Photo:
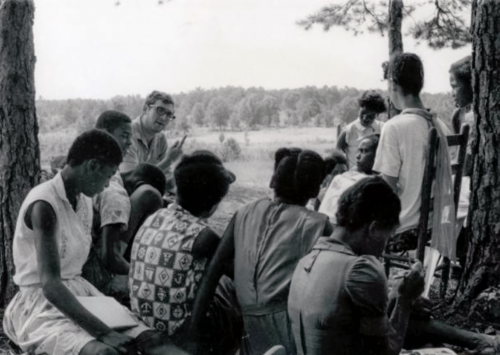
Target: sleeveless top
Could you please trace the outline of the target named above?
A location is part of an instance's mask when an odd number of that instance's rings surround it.
[[[44,201],[50,204],[54,211],[57,219],[56,226],[56,236],[60,265],[61,279],[66,280],[71,279],[81,274],[82,267],[88,256],[91,244],[92,208],[92,200],[81,193],[78,197],[76,211],[74,211],[67,197],[62,177],[59,172],[54,178],[37,186],[31,190],[23,202],[17,220],[13,244],[13,257],[16,270],[13,281],[20,286],[25,286],[40,283],[37,255],[35,245],[35,240],[38,236],[26,225],[24,217],[29,206],[37,201]]]

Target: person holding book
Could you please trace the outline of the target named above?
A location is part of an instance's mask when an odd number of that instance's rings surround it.
[[[83,306],[76,298],[103,296],[100,292],[80,275],[91,245],[92,207],[91,198],[103,190],[116,171],[122,159],[122,152],[116,140],[106,132],[93,129],[78,136],[69,149],[66,166],[52,179],[33,188],[25,199],[21,207],[16,226],[13,245],[13,257],[16,270],[14,280],[19,287],[19,291],[6,308],[3,321],[3,329],[7,336],[24,351],[35,354],[78,354],[82,355],[101,354],[124,354],[138,351],[149,354],[172,350],[180,354],[184,353],[169,343],[168,339],[159,336],[137,319],[137,326],[124,331],[113,330]]]

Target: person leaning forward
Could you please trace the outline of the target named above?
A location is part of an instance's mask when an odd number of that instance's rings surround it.
[[[166,93],[155,90],[147,96],[143,108],[143,113],[132,122],[132,134],[131,145],[120,166],[120,172],[126,172],[131,170],[141,163],[149,163],[155,165],[165,174],[167,181],[167,190],[171,190],[174,186],[171,168],[173,164],[182,154],[182,144],[178,141],[171,146],[168,146],[166,137],[163,132],[171,121],[175,119],[175,114],[174,103],[172,97]]]

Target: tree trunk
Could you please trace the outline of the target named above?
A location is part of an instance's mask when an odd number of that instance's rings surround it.
[[[388,32],[389,44],[389,56],[390,60],[397,54],[403,52],[402,31],[402,13],[404,5],[402,0],[391,0],[389,4],[389,28]],[[391,118],[399,113],[388,97],[388,117]],[[385,79],[389,79],[386,76]]]
[[[38,182],[40,173],[40,155],[38,137],[38,127],[35,110],[35,96],[34,73],[35,60],[33,38],[34,0],[0,0],[0,245],[0,307],[4,307],[9,302],[16,290],[12,277],[14,271],[12,251],[12,244],[18,211],[24,198],[31,188]]]
[[[473,106],[476,123],[472,130],[472,138],[473,174],[472,174],[470,203],[468,219],[470,226],[468,233],[468,253],[463,274],[454,303],[454,307],[466,307],[472,299],[489,286],[498,286],[500,282],[500,129],[500,112],[499,108],[500,94],[500,2],[493,0],[474,0],[472,7],[472,34],[473,38],[472,75],[472,82],[474,95]]]

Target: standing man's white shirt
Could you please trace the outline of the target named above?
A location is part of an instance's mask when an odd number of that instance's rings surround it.
[[[428,143],[428,135],[430,124],[425,118],[419,115],[403,112],[399,115],[395,116],[385,123],[381,135],[377,151],[373,170],[398,179],[397,188],[401,202],[400,225],[395,233],[400,233],[417,227],[420,215],[421,197],[421,190],[425,166]],[[446,135],[451,134],[447,126],[438,118],[438,122]]]

